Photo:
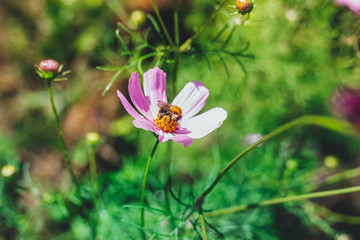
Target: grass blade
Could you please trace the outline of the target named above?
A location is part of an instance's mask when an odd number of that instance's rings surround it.
[[[106,96],[105,95],[108,91],[112,85],[113,83],[122,72],[126,69],[134,65],[137,62],[132,62],[134,63],[131,63],[120,68],[115,74],[107,85],[102,93],[102,96]]]
[[[154,27],[155,30],[158,34],[162,42],[164,42],[164,40],[165,42],[164,37],[157,22],[156,21],[152,16],[148,14],[147,16]]]
[[[136,34],[131,30],[121,23],[119,22],[117,23],[118,27],[119,27],[130,35],[135,39],[141,42],[145,42],[141,37]]]
[[[229,26],[229,22],[227,22],[218,33],[211,41],[212,42],[218,41],[217,40]]]
[[[115,34],[123,48],[124,48],[126,52],[130,52],[128,48],[125,43],[125,42],[121,36],[120,34],[120,30],[118,29],[116,29]]]
[[[234,25],[231,30],[229,35],[223,44],[222,47],[225,48],[226,46],[230,41],[232,37],[234,32],[235,32],[236,27]]]
[[[144,72],[142,68],[142,64],[143,60],[144,60],[151,57],[156,56],[157,54],[156,52],[152,52],[152,53],[147,54],[139,58],[138,62],[137,63],[137,67],[139,71],[139,74],[142,75],[144,74]]]
[[[245,66],[242,61],[235,56],[233,56],[234,59],[238,64],[244,73],[246,77],[247,75],[248,77],[248,73],[245,67]]]
[[[210,61],[205,53],[203,56],[207,64],[208,68],[210,72],[211,74],[212,72],[212,68],[210,62]]]
[[[169,52],[169,47],[167,47],[163,52],[161,56],[158,60],[155,65],[156,67],[160,67],[164,62],[166,59]],[[160,52],[162,52],[161,50]]]
[[[230,78],[230,74],[227,66],[221,54],[221,53],[218,52],[220,51],[216,51],[216,53],[218,56],[223,65],[226,72],[228,78]]]

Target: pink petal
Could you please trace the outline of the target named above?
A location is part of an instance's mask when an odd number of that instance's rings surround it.
[[[179,135],[183,135],[188,134],[191,132],[189,130],[181,127],[179,127],[175,130],[174,134]]]
[[[140,128],[146,130],[151,131],[155,133],[157,132],[156,127],[147,119],[136,119],[132,121],[134,122],[133,123],[136,128]]]
[[[176,135],[170,140],[172,140],[183,145],[185,147],[187,147],[191,145],[193,141],[194,140],[190,137],[185,135]]]
[[[157,67],[151,69],[144,73],[143,81],[145,96],[149,97],[150,103],[150,110],[154,118],[156,117],[159,108],[157,104],[159,100],[167,102],[166,91],[166,74],[162,70]]]
[[[163,133],[159,134],[159,141],[161,142],[165,142],[169,140],[172,140],[183,145],[185,147],[187,147],[191,145],[193,141],[192,138],[186,135],[174,135],[170,133],[161,132]]]
[[[209,95],[209,91],[205,86],[203,83],[194,81],[186,84],[179,94],[176,96],[172,103],[172,105],[174,105],[178,106],[182,109],[183,119],[190,118],[199,112],[204,106],[206,102]]]
[[[182,128],[185,128],[190,131],[190,133],[186,135],[194,139],[198,139],[203,137],[215,130],[216,128],[220,127],[227,116],[227,113],[224,109],[220,108],[213,108],[213,109],[194,117],[190,119],[184,119],[180,122]]]
[[[165,132],[164,133],[161,129],[158,134],[159,134],[159,137],[158,138],[160,142],[165,142],[171,139],[172,136],[173,138],[173,135],[169,133]]]
[[[136,111],[130,104],[124,96],[119,90],[117,90],[117,94],[120,99],[120,100],[123,105],[125,109],[130,115],[136,119],[143,119],[145,118],[136,112]]]
[[[145,116],[149,119],[154,119],[154,117],[150,111],[150,103],[149,99],[145,97],[141,88],[139,77],[137,73],[132,73],[132,75],[130,79],[129,80],[129,94],[132,101],[136,108]]]
[[[335,0],[336,3],[341,6],[346,6],[351,10],[357,15],[359,15],[360,13],[360,1],[358,0]]]

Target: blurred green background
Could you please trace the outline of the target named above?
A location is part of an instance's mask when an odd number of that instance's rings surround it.
[[[117,0],[27,0],[17,1],[3,0],[0,6],[0,168],[10,163],[16,167],[16,173],[10,177],[0,176],[0,239],[139,239],[138,208],[126,204],[139,204],[141,186],[147,158],[155,141],[153,134],[133,127],[131,118],[124,110],[116,94],[116,88],[127,94],[127,82],[131,72],[140,70],[136,65],[121,73],[105,96],[100,95],[115,72],[98,70],[97,66],[122,67],[133,59],[123,55],[123,49],[115,34],[118,21],[143,37],[150,27],[149,42],[161,49],[167,43],[159,36],[148,18],[142,22],[133,14],[135,10],[155,17],[150,0],[133,1]],[[247,145],[246,138],[249,134],[266,134],[280,125],[297,117],[309,114],[333,116],[330,100],[336,90],[343,85],[358,87],[360,74],[359,61],[359,20],[347,8],[337,6],[333,1],[317,0],[257,0],[250,17],[236,14],[232,0],[205,29],[193,43],[192,50],[181,55],[177,83],[178,91],[189,81],[203,81],[211,92],[204,111],[218,106],[227,110],[228,117],[221,128],[202,139],[196,140],[188,149],[173,143],[169,154],[169,143],[160,144],[151,167],[146,198],[151,207],[170,211],[178,218],[187,214],[186,208],[173,199],[165,188],[169,174],[173,192],[185,203],[193,204],[194,200],[214,179],[219,171]],[[357,167],[358,139],[313,127],[305,127],[293,130],[257,148],[243,159],[225,176],[206,201],[204,209],[217,209],[289,195],[356,185],[359,180],[356,176],[327,186],[323,181],[326,176]],[[360,239],[360,207],[357,193],[341,196],[254,209],[231,215],[206,219],[214,228],[208,227],[210,239],[278,239]],[[82,187],[82,202],[69,191],[69,177],[64,164],[46,90],[46,83],[36,75],[33,65],[50,58],[55,59],[72,71],[68,81],[53,83],[53,89],[73,167]],[[200,228],[188,221],[172,218],[164,213],[147,210],[148,228],[155,233],[154,239],[201,239]],[[192,35],[221,2],[205,0],[189,1],[179,1],[180,37],[182,42]],[[100,207],[97,212],[92,205],[87,150],[84,138],[89,131],[99,132],[103,141],[96,151],[100,191]],[[173,5],[171,0],[156,1],[171,35],[173,36]],[[130,50],[143,55],[147,52],[136,49],[138,43],[121,29],[120,34]],[[173,62],[169,61],[162,66],[170,79]],[[143,70],[154,66],[152,58],[143,62]],[[242,52],[237,59],[227,52]],[[325,164],[334,159],[336,164]]]

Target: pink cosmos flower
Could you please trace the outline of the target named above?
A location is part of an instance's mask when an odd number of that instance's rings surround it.
[[[145,72],[143,82],[144,93],[141,87],[138,73],[133,73],[129,81],[129,93],[132,103],[136,107],[140,114],[133,108],[121,92],[117,91],[118,96],[126,111],[134,118],[133,123],[135,127],[154,132],[157,135],[160,142],[172,140],[181,144],[186,147],[192,144],[193,139],[198,139],[203,137],[220,127],[227,116],[227,112],[223,109],[218,107],[205,112],[199,115],[195,116],[204,106],[209,95],[209,91],[203,83],[193,81],[186,84],[170,105],[167,101],[166,90],[166,74],[160,69],[156,67]]]
[[[346,6],[357,15],[360,15],[360,0],[335,0],[336,3],[340,6]]]

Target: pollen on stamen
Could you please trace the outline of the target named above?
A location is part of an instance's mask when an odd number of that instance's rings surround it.
[[[156,117],[155,122],[157,126],[157,127],[166,132],[172,133],[175,132],[176,129],[179,124],[179,122],[175,120],[170,116],[172,115],[165,115],[157,114],[157,119]]]

